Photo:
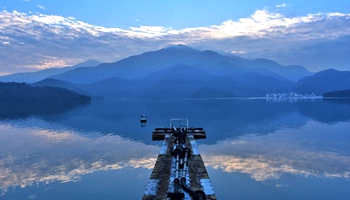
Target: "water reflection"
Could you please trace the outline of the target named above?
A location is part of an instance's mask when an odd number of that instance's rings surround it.
[[[142,143],[124,139],[119,136],[113,135],[108,135],[92,139],[70,130],[60,131],[47,130],[38,128],[24,128],[12,126],[11,124],[2,124],[0,127],[0,189],[3,195],[10,187],[19,186],[22,188],[38,183],[50,183],[55,181],[66,182],[79,180],[81,176],[87,174],[98,171],[122,169],[126,167],[152,169],[158,152],[159,146],[146,145]]]
[[[238,137],[243,135],[252,133],[263,134],[274,132],[282,128],[299,128],[306,124],[308,120],[312,119],[324,123],[334,123],[344,121],[350,121],[350,112],[344,112],[350,109],[350,101],[334,101],[319,99],[296,101],[290,102],[286,101],[278,102],[262,99],[205,99],[197,100],[193,99],[181,100],[149,100],[134,99],[130,100],[109,100],[98,102],[94,102],[86,106],[77,107],[68,111],[48,114],[35,114],[33,115],[51,123],[58,123],[82,133],[91,133],[98,132],[104,134],[114,133],[123,137],[148,143],[149,141],[149,135],[144,133],[151,133],[154,127],[160,127],[167,126],[169,118],[189,118],[191,126],[204,127],[208,133],[216,133],[211,136],[213,140],[205,140],[206,143],[210,143],[234,136]],[[147,125],[140,131],[140,113],[145,113],[147,116]],[[3,116],[2,121],[15,118]]]
[[[350,147],[348,146],[349,138],[347,131],[350,130],[350,123],[341,123],[334,125],[328,125],[316,123],[311,121],[301,128],[297,130],[293,129],[283,129],[267,135],[246,135],[236,139],[229,139],[221,141],[214,145],[200,145],[203,158],[206,165],[218,170],[230,173],[237,172],[248,174],[256,181],[265,181],[269,179],[279,179],[286,174],[301,175],[306,177],[313,176],[323,178],[343,178],[348,179],[350,174]]]
[[[315,120],[319,121],[323,123],[334,123],[344,121],[350,121],[350,112],[348,112],[350,109],[350,99],[322,99],[315,101],[312,103],[299,102],[295,105],[297,105],[297,111],[301,114],[305,116],[307,116]]]
[[[247,183],[247,194],[253,190],[261,189],[259,195],[265,195],[272,191],[276,194],[265,199],[289,199],[296,199],[290,186],[292,182],[297,180],[306,187],[316,186],[321,179],[325,185],[338,179],[340,188],[349,183],[350,161],[350,151],[348,131],[350,128],[349,101],[329,101],[318,99],[311,101],[286,101],[274,102],[261,99],[206,99],[198,100],[188,99],[185,100],[107,100],[60,112],[48,113],[31,113],[23,118],[9,115],[0,115],[0,188],[5,199],[24,199],[31,197],[38,199],[51,199],[56,192],[45,187],[51,184],[53,188],[67,188],[62,182],[79,191],[77,196],[87,199],[97,199],[88,196],[90,190],[99,195],[102,187],[90,187],[89,191],[82,190],[80,183],[85,181],[74,182],[88,177],[87,186],[108,179],[112,182],[121,181],[115,186],[119,189],[102,186],[115,191],[108,199],[115,199],[115,195],[123,192],[134,195],[123,199],[135,199],[141,196],[155,162],[160,144],[151,142],[151,134],[154,128],[168,126],[170,118],[189,118],[190,126],[203,127],[207,134],[207,139],[198,141],[200,150],[209,169],[210,176],[214,183],[214,189],[220,199],[232,199],[232,189],[225,189],[224,183],[241,182]],[[40,198],[31,193],[24,197],[25,191],[37,183],[41,184],[36,188],[51,192],[45,197]],[[121,179],[140,177],[143,173],[143,180],[137,191],[133,191],[136,183],[131,180],[127,182]],[[140,113],[147,114],[147,126],[140,127]],[[270,181],[274,181],[273,188],[262,189]],[[21,191],[10,192],[13,187],[22,187]],[[285,191],[275,190],[276,187],[288,187]],[[65,199],[60,197],[64,194],[57,194],[57,199]],[[144,170],[140,175],[134,170]],[[264,199],[257,196],[250,199]],[[72,194],[77,194],[75,190],[71,189]],[[14,197],[8,194],[19,195]],[[331,192],[336,191],[335,186]],[[298,192],[302,192],[299,186]],[[326,192],[331,190],[322,189]]]
[[[55,102],[55,105],[51,102],[41,102],[31,101],[27,102],[5,101],[0,101],[0,120],[13,119],[20,119],[27,118],[31,116],[35,116],[44,117],[50,115],[56,114],[60,114],[76,108],[83,107],[89,104],[89,102]]]

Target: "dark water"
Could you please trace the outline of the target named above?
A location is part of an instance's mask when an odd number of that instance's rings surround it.
[[[27,113],[25,107],[16,108],[0,107],[0,199],[75,199],[141,199],[160,147],[161,142],[151,142],[151,134],[154,128],[169,126],[169,118],[188,118],[190,126],[203,127],[207,134],[207,139],[197,141],[218,199],[350,199],[350,102],[346,101],[317,99],[313,100],[291,100],[277,101],[261,99],[203,99],[196,100],[108,100],[79,107],[49,112],[35,112],[32,106]],[[140,127],[140,114],[146,114],[148,121],[145,127]]]

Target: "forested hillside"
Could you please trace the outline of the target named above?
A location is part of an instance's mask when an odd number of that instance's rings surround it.
[[[0,83],[0,100],[3,101],[30,102],[34,101],[45,102],[54,102],[58,103],[69,102],[86,102],[91,100],[91,98],[63,88],[51,87],[47,86],[43,87],[34,87],[28,84],[24,83]]]

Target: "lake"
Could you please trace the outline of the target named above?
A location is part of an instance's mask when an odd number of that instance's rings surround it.
[[[206,99],[156,100],[120,99],[92,102],[91,104],[64,110],[55,109],[51,112],[36,112],[32,107],[28,113],[25,107],[0,107],[0,199],[34,199],[38,200],[57,199],[87,200],[102,199],[141,199],[160,149],[161,142],[152,142],[151,135],[155,127],[169,127],[169,118],[188,118],[190,127],[203,127],[207,134],[207,138],[197,142],[218,199],[347,199],[350,195],[350,102],[346,100],[300,99]],[[140,114],[146,114],[148,120],[145,127],[140,127]]]

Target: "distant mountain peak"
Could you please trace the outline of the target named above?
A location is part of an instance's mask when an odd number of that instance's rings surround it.
[[[280,64],[275,61],[270,59],[262,58],[258,58],[253,60],[257,61],[267,64],[279,65]]]
[[[210,55],[220,55],[220,54],[214,51],[210,50],[206,50],[202,51],[203,54]]]
[[[339,71],[333,68],[328,68],[330,69],[326,69],[319,72],[317,73],[323,72],[321,73],[329,72],[327,73],[332,72],[339,72]]]
[[[84,62],[82,63],[90,63],[97,64],[95,63],[100,64],[102,63],[96,60],[90,59],[88,60],[87,60]]]
[[[165,48],[165,49],[170,50],[180,50],[193,51],[197,51],[197,50],[187,46],[180,44],[176,45],[172,45]]]
[[[72,68],[87,67],[93,67],[98,65],[102,63],[101,62],[94,60],[90,59],[88,60],[84,61],[86,62],[79,63],[71,67],[74,67]]]
[[[328,76],[332,75],[341,74],[342,72],[332,68],[324,70],[323,70],[314,74],[315,77],[320,76]]]

